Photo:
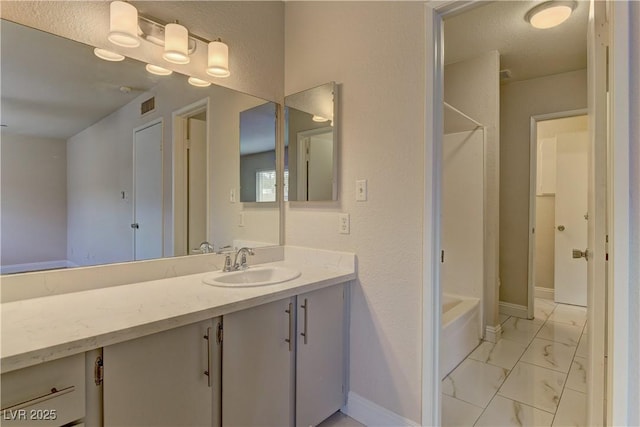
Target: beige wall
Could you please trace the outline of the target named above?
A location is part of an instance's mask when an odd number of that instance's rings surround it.
[[[527,306],[528,284],[529,198],[530,130],[530,116],[587,108],[587,90],[586,69],[571,72],[503,85],[501,89],[500,164],[500,275],[501,281],[500,300],[518,305]]]
[[[286,2],[285,7],[285,95],[290,94],[334,80],[340,85],[341,129],[340,133],[339,202],[304,205],[290,203],[286,209],[286,243],[328,249],[352,251],[358,255],[359,278],[352,287],[349,391],[418,423],[421,418],[421,322],[424,179],[425,109],[425,11],[422,2]],[[355,202],[355,183],[357,179],[368,179],[368,202]],[[351,216],[351,235],[338,234],[338,212],[348,212]]]
[[[484,261],[484,292],[483,309],[484,325],[495,326],[499,324],[497,291],[498,293],[499,242],[498,238],[499,228],[499,157],[500,137],[499,132],[500,118],[499,80],[500,58],[499,52],[494,50],[480,55],[475,58],[445,66],[444,85],[444,100],[454,107],[460,110],[485,126],[486,138],[483,163],[484,173],[484,241],[483,257]]]

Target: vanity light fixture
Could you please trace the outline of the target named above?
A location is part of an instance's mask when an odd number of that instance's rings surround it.
[[[193,86],[198,87],[207,87],[211,85],[211,83],[207,81],[194,77],[189,77],[188,82],[190,84]]]
[[[166,76],[170,75],[174,72],[173,71],[156,65],[151,64],[147,64],[145,68],[150,73],[156,75],[162,76]]]
[[[189,34],[187,28],[177,23],[170,23],[165,26],[165,34],[163,58],[171,63],[180,64],[188,64],[190,61],[188,50],[189,44]]]
[[[104,49],[99,48],[95,48],[94,50],[94,54],[99,58],[107,61],[116,62],[122,61],[126,58],[124,56],[114,52]]]
[[[543,29],[552,28],[561,24],[568,19],[577,5],[576,1],[566,1],[552,0],[540,4],[529,10],[525,16],[525,20],[531,24],[534,28]]]
[[[229,65],[229,58],[228,45],[224,43],[220,38],[216,40],[208,43],[208,66],[206,72],[210,75],[216,77],[226,77],[230,76]]]
[[[325,122],[330,120],[328,119],[318,115],[313,115],[312,120],[315,122]]]
[[[107,39],[114,44],[119,46],[132,48],[140,46],[140,41],[138,37],[138,13],[136,8],[132,5],[123,1],[116,0],[110,4],[110,31]]]

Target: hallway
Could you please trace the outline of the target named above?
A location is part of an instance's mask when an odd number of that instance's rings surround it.
[[[442,426],[586,426],[586,308],[556,303],[550,300],[535,298],[535,320],[527,320],[501,315],[503,334],[499,343],[482,342],[442,383]]]

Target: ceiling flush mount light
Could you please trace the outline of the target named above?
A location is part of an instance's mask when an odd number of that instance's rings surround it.
[[[328,119],[318,115],[313,115],[312,120],[315,122],[325,122],[330,120]]]
[[[109,41],[119,46],[133,48],[140,46],[140,41],[138,37],[138,13],[136,8],[132,5],[123,1],[113,1],[110,6],[110,31],[108,37]]]
[[[230,76],[229,65],[229,55],[228,46],[219,39],[208,44],[208,66],[206,72],[210,75],[216,77],[226,77]]]
[[[165,26],[165,49],[163,54],[163,58],[168,61],[177,64],[188,64],[190,61],[188,49],[189,45],[189,37],[188,30],[182,25],[175,23],[170,23]]]
[[[108,50],[99,48],[95,48],[94,50],[94,54],[99,58],[107,61],[116,62],[122,61],[126,58],[124,56],[114,52],[112,52]]]
[[[145,68],[150,73],[156,75],[162,76],[166,76],[170,75],[174,72],[173,71],[156,65],[151,64],[147,64]]]
[[[193,86],[198,87],[207,87],[211,85],[211,83],[207,81],[193,77],[189,77],[188,82],[190,84]]]
[[[552,0],[540,4],[529,10],[525,16],[525,20],[531,24],[534,28],[543,29],[552,28],[559,25],[568,19],[577,5],[576,1],[558,1]]]

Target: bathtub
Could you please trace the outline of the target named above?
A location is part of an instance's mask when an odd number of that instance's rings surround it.
[[[441,379],[447,375],[475,349],[479,345],[481,337],[480,334],[481,329],[480,320],[480,300],[476,298],[463,297],[449,294],[443,294],[442,301],[442,328],[440,342],[440,369]]]

